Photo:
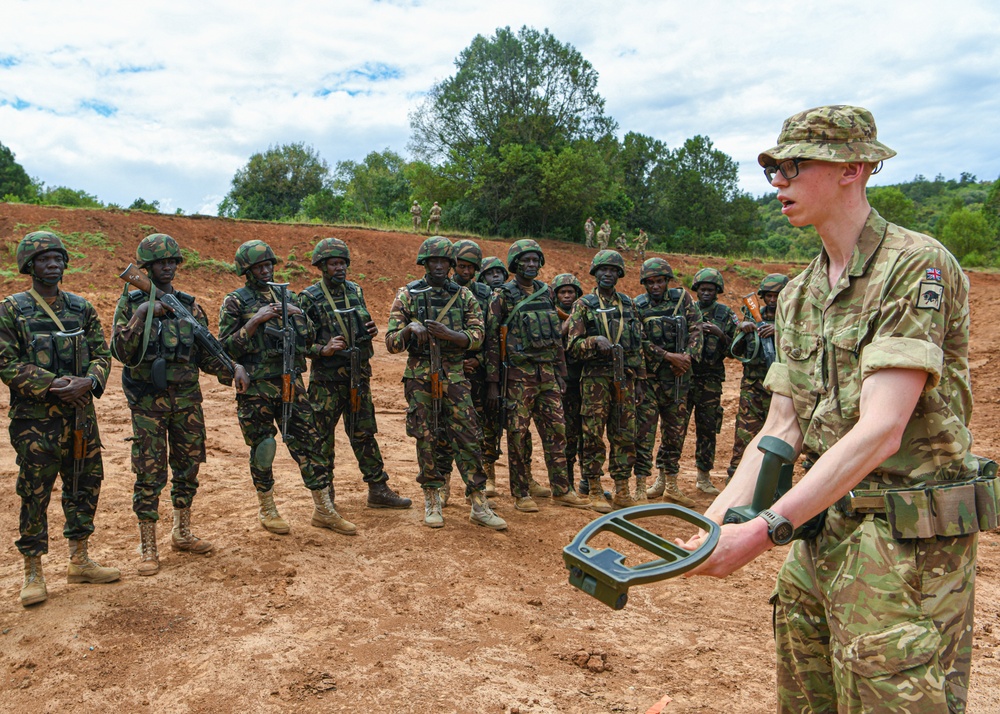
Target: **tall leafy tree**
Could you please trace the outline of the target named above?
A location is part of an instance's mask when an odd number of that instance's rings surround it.
[[[320,192],[328,178],[329,167],[313,148],[301,142],[271,147],[265,152],[252,155],[246,166],[238,170],[232,180],[232,189],[219,205],[219,216],[264,220],[276,220],[293,217],[297,214],[304,199],[311,194]]]
[[[344,195],[345,218],[356,218],[375,217],[386,218],[407,212],[407,204],[411,189],[409,181],[404,173],[405,161],[401,156],[387,148],[381,152],[370,152],[362,162],[342,161],[336,164],[332,181],[334,193]]]
[[[30,192],[32,183],[30,178],[23,167],[16,161],[14,152],[0,142],[0,201],[5,196],[14,196],[22,199],[27,197]]]

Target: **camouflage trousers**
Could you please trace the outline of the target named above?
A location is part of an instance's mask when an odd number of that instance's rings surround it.
[[[722,389],[723,385],[721,381],[692,378],[687,397],[687,412],[680,431],[679,448],[682,452],[691,416],[693,415],[696,433],[696,442],[695,461],[697,470],[711,471],[714,466],[716,447],[716,436],[721,430],[723,411],[721,403]]]
[[[407,400],[406,430],[408,435],[416,439],[416,453],[419,470],[417,481],[422,488],[440,488],[445,484],[435,464],[435,451],[438,438],[447,438],[454,448],[455,461],[461,476],[466,485],[466,497],[485,488],[485,474],[482,467],[482,453],[481,448],[482,434],[472,401],[469,382],[445,383],[440,413],[438,417],[440,434],[433,434],[432,403],[429,380],[404,379],[404,393]]]
[[[290,454],[299,466],[304,485],[310,490],[320,490],[330,485],[333,476],[323,456],[322,440],[316,427],[314,414],[304,392],[296,387],[294,406],[289,420],[288,435],[284,440]],[[277,435],[282,413],[282,402],[280,397],[237,394],[237,414],[245,442],[250,448],[250,472],[257,492],[266,492],[274,487],[273,469],[269,466],[264,468],[256,466],[254,457],[257,447],[264,441]]]
[[[578,456],[582,457],[581,387],[579,379],[566,379],[566,390],[563,395],[562,402],[565,423],[566,441],[566,446],[565,450],[568,474],[572,474]]]
[[[84,433],[86,448],[82,471],[77,481],[77,491],[73,493],[73,417],[55,417],[44,419],[12,419],[9,426],[10,441],[17,454],[16,461],[20,467],[15,490],[21,501],[19,524],[20,537],[14,542],[19,552],[28,556],[42,555],[48,552],[48,532],[47,511],[57,475],[62,477],[61,501],[65,518],[64,537],[71,540],[85,539],[94,532],[93,520],[99,498],[103,476],[103,465],[99,432],[93,408],[89,406],[87,426]]]
[[[375,434],[378,430],[369,381],[363,379],[358,390],[359,407],[353,435],[349,431],[348,420],[350,405],[350,382],[322,382],[311,380],[308,389],[308,399],[313,409],[317,430],[323,442],[323,456],[332,475],[334,473],[335,455],[335,431],[339,421],[344,419],[344,430],[348,437],[365,483],[375,483],[387,481],[388,477],[384,470],[384,463]]]
[[[653,449],[655,445],[657,426],[659,422],[661,442],[656,454],[656,466],[670,474],[677,474],[679,470],[679,463],[688,416],[687,407],[687,392],[689,388],[689,382],[681,381],[681,401],[674,401],[674,382],[655,379],[648,379],[644,382],[645,398],[638,408],[635,472],[638,477],[650,477],[653,464]]]
[[[766,419],[771,399],[771,393],[765,389],[761,380],[752,380],[742,379],[739,406],[736,418],[733,451],[731,461],[727,471],[731,479],[740,462],[747,446],[756,436],[762,428]]]
[[[554,495],[564,495],[570,488],[567,475],[566,446],[566,428],[563,414],[562,397],[555,375],[550,368],[540,370],[539,376],[510,383],[505,405],[510,485],[511,494],[516,498],[529,497],[529,487],[531,460],[531,448],[530,425],[533,419],[540,436],[550,484]]]
[[[977,535],[900,540],[892,539],[886,519],[871,515],[849,518],[831,507],[822,533],[812,541],[796,541],[779,573],[772,601],[774,606],[779,712],[837,712],[851,714],[865,712],[965,712],[971,662]]]
[[[155,412],[132,410],[133,434],[131,452],[132,471],[136,474],[132,498],[133,510],[139,520],[158,520],[159,496],[166,484],[168,464],[172,473],[171,488],[171,501],[174,508],[190,508],[199,485],[197,477],[201,463],[205,463],[205,423],[201,404],[194,404],[189,407],[168,412]]]
[[[483,435],[481,446],[482,455],[486,463],[494,463],[498,460],[500,453],[500,442],[503,431],[500,421],[494,416],[486,414],[485,408],[486,394],[486,384],[484,380],[478,379],[469,379],[470,391],[477,420]],[[435,451],[435,461],[439,475],[443,478],[451,473],[454,460],[454,450],[443,431],[438,439]]]
[[[621,406],[615,415],[611,379],[607,377],[583,377],[581,381],[581,410],[583,445],[581,457],[581,478],[598,479],[602,476],[606,454],[603,436],[606,428],[610,447],[608,462],[610,476],[614,481],[628,480],[631,475],[636,456],[636,433],[635,380],[626,379]]]

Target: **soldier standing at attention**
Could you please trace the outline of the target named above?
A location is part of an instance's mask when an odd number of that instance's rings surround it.
[[[62,475],[62,505],[66,520],[63,534],[69,541],[68,583],[107,583],[120,579],[119,569],[100,566],[88,557],[88,540],[91,534],[103,477],[102,446],[92,399],[103,394],[109,370],[110,355],[97,313],[89,301],[58,289],[68,262],[68,254],[60,239],[52,232],[40,231],[27,234],[17,245],[16,260],[20,274],[31,275],[32,288],[9,296],[0,303],[0,379],[10,388],[9,431],[19,468],[15,491],[21,500],[19,537],[15,544],[24,559],[24,580],[19,599],[25,607],[48,599],[40,557],[48,552],[47,510],[57,475]],[[83,451],[73,454],[76,445]]]
[[[646,293],[636,297],[635,302],[646,330],[645,363],[648,377],[645,383],[647,393],[639,411],[639,431],[636,450],[636,475],[638,484],[642,485],[651,474],[657,422],[660,426],[661,443],[656,455],[658,478],[646,492],[647,498],[660,498],[688,507],[694,506],[695,502],[682,493],[677,485],[683,428],[687,420],[687,396],[691,381],[692,363],[701,357],[702,349],[701,312],[683,287],[669,288],[669,281],[675,277],[672,268],[664,258],[650,258],[643,263],[639,279],[646,289]]]
[[[696,428],[696,447],[697,489],[710,495],[716,495],[720,492],[711,482],[710,473],[714,465],[717,435],[721,429],[723,414],[721,401],[723,384],[725,380],[725,366],[724,362],[737,330],[735,314],[729,307],[718,302],[716,297],[724,291],[724,282],[722,274],[714,268],[703,268],[695,274],[692,287],[698,297],[698,307],[705,319],[700,325],[703,338],[703,348],[699,359],[693,362],[691,384],[688,394],[686,418],[681,426],[679,449],[682,449],[691,415],[693,414]]]
[[[283,338],[271,328],[273,323],[280,330],[282,319],[281,294],[270,286],[277,259],[269,246],[261,240],[250,240],[236,250],[235,262],[239,275],[246,275],[246,285],[226,295],[220,311],[219,338],[229,355],[247,368],[251,382],[245,394],[237,394],[237,413],[244,440],[250,448],[250,470],[259,501],[258,517],[264,529],[277,534],[288,534],[290,525],[280,516],[274,501],[274,482],[272,465],[276,449],[276,422],[283,422],[282,378],[283,374]],[[300,469],[305,486],[311,491],[315,507],[310,524],[347,535],[356,534],[356,526],[340,516],[334,505],[335,495],[329,462],[324,456],[324,439],[320,437],[301,376],[305,369],[305,350],[313,341],[313,327],[288,291],[287,318],[294,332],[295,354],[291,413],[283,440]]]
[[[592,218],[593,217],[588,217],[585,222],[584,226],[585,236],[585,246],[588,248],[594,248],[595,227],[596,225]]]
[[[566,454],[568,481],[572,487],[575,483],[575,465],[582,451],[581,399],[580,384],[582,365],[567,352],[566,357],[566,366],[565,389],[562,396],[563,411],[566,427]],[[583,288],[579,280],[570,272],[555,276],[550,284],[555,293],[557,312],[562,322],[560,327],[565,351],[568,322],[574,304],[583,294]],[[578,492],[582,495],[589,495],[589,481],[580,477]]]
[[[723,578],[776,545],[788,543],[802,525],[825,513],[817,535],[794,542],[778,575],[773,597],[778,712],[965,711],[971,662],[978,531],[997,527],[995,479],[977,478],[981,463],[971,452],[968,281],[957,261],[937,240],[887,222],[867,204],[866,183],[882,161],[896,153],[878,141],[872,113],[859,107],[836,105],[807,110],[786,119],[777,144],[757,157],[791,225],[816,227],[823,250],[784,290],[777,308],[778,357],[765,380],[773,395],[766,424],[746,451],[732,481],[705,514],[720,523],[729,507],[751,502],[762,455],[756,447],[766,434],[818,455],[813,467],[769,509],[746,523],[724,525],[715,551],[694,573]]]
[[[741,381],[739,406],[735,424],[735,432],[732,458],[728,469],[727,483],[732,478],[748,444],[762,428],[767,415],[772,395],[763,385],[770,364],[761,345],[761,340],[774,340],[774,319],[779,294],[788,282],[788,277],[781,274],[770,274],[762,280],[758,293],[762,302],[760,311],[764,324],[759,327],[747,308],[743,308],[743,320],[739,325],[739,331],[732,343],[731,354],[743,363],[743,373]]]
[[[533,497],[551,496],[554,504],[588,509],[590,501],[577,495],[567,478],[565,424],[562,406],[566,369],[560,322],[553,290],[536,278],[544,262],[544,254],[535,240],[525,239],[512,243],[507,256],[508,269],[516,276],[496,290],[490,301],[487,315],[485,348],[487,391],[487,411],[494,414],[501,409],[507,416],[506,424],[511,494],[515,500],[515,509],[525,512],[538,512],[538,506]],[[525,455],[524,436],[528,432],[533,419],[542,442],[551,489],[532,487]],[[501,385],[501,328],[505,328],[506,374]]]
[[[502,422],[506,418],[484,414],[484,419],[481,425],[483,430],[484,458],[484,464],[487,480],[485,494],[491,498],[497,496],[495,481],[495,464],[501,454],[500,443],[503,431]],[[492,291],[499,287],[508,280],[509,274],[502,261],[498,257],[491,256],[483,259],[477,282],[484,284]],[[529,449],[528,460],[530,464],[530,451],[531,441],[529,432],[526,443]]]
[[[638,255],[639,262],[645,262],[645,253],[648,242],[648,237],[644,230],[639,229],[637,238],[635,244],[635,251]]]
[[[597,246],[599,250],[607,250],[609,245],[611,234],[611,229],[608,220],[605,220],[598,230],[597,239]]]
[[[419,248],[416,262],[425,268],[425,277],[414,281],[399,290],[391,308],[386,336],[386,347],[392,355],[408,350],[409,355],[404,373],[404,391],[409,405],[406,422],[407,434],[416,439],[416,449],[419,472],[417,480],[423,489],[425,502],[425,525],[435,529],[444,525],[440,493],[443,483],[435,464],[435,449],[439,435],[434,429],[435,424],[455,446],[455,459],[471,503],[470,522],[497,530],[506,529],[507,523],[494,513],[484,493],[486,479],[482,467],[481,434],[471,397],[470,385],[464,371],[465,353],[481,346],[483,337],[482,312],[472,292],[447,278],[455,262],[451,241],[435,235],[424,241]],[[432,385],[439,378],[441,386],[440,411],[435,413]],[[431,363],[435,349],[440,351],[441,369],[436,378],[432,373]]]
[[[606,453],[603,438],[606,427],[610,444],[609,472],[616,485],[612,503],[616,509],[637,505],[630,492],[629,480],[635,461],[636,423],[635,402],[641,398],[642,388],[636,386],[647,377],[642,356],[645,339],[640,316],[629,296],[616,291],[616,284],[625,274],[624,260],[616,251],[602,250],[593,257],[590,272],[596,279],[597,286],[593,292],[582,297],[575,304],[566,329],[570,355],[582,363],[581,377],[583,450],[581,457],[581,476],[588,479],[591,508],[604,514],[612,509],[605,500],[601,480]],[[617,381],[614,359],[616,351],[624,364]]]
[[[483,434],[481,445],[484,460],[483,465],[486,477],[486,496],[495,496],[495,463],[499,455],[494,445],[499,438],[487,439],[486,434],[487,417],[484,411],[486,398],[486,374],[482,349],[466,351],[463,369],[469,380],[474,408]],[[454,282],[470,290],[484,314],[492,292],[492,288],[474,279],[482,267],[482,251],[474,241],[464,239],[455,242],[453,248],[455,261]],[[435,461],[439,474],[444,482],[441,493],[442,506],[446,506],[450,492],[450,481],[453,458],[453,446],[448,440],[441,438],[438,442]]]
[[[437,201],[435,201],[430,209],[430,213],[427,224],[428,233],[434,232],[438,232],[440,229],[441,216],[442,210]]]
[[[342,241],[332,237],[321,240],[313,250],[311,262],[321,271],[321,279],[301,292],[298,297],[298,305],[316,330],[315,339],[306,350],[311,364],[308,399],[314,413],[317,430],[324,442],[325,453],[330,473],[334,473],[336,427],[341,418],[364,481],[368,485],[367,507],[372,508],[405,509],[412,505],[411,499],[400,497],[388,484],[388,476],[376,437],[377,425],[370,387],[371,373],[372,341],[379,331],[368,311],[361,286],[346,279],[351,260],[349,247]],[[353,333],[354,349],[358,350],[358,371],[352,385],[351,364],[348,337]],[[352,415],[352,389],[356,391],[356,411]]]
[[[417,200],[414,200],[410,209],[413,229],[414,232],[420,233],[423,227],[422,214],[422,210]]]
[[[210,552],[213,544],[192,534],[190,525],[192,503],[199,485],[198,472],[206,459],[205,446],[206,433],[199,379],[200,370],[217,376],[227,385],[233,378],[220,360],[210,355],[196,340],[191,325],[177,318],[159,301],[139,289],[123,293],[115,312],[111,349],[113,355],[123,363],[122,384],[132,415],[131,463],[136,478],[133,490],[133,510],[138,519],[141,547],[138,575],[151,576],[159,571],[156,531],[160,493],[166,485],[168,464],[172,474],[171,500],[173,507],[172,549],[199,554]],[[145,271],[157,293],[173,294],[198,322],[207,328],[207,317],[193,296],[175,290],[172,283],[183,257],[177,241],[166,234],[152,234],[140,241],[136,251],[136,264]],[[246,392],[249,376],[241,366],[237,366],[237,391]]]

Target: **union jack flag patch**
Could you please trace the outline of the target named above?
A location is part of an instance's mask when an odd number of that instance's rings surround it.
[[[927,268],[926,271],[926,279],[934,281],[941,281],[942,277],[940,269],[934,268]]]

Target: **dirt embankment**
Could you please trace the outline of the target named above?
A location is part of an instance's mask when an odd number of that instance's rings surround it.
[[[203,558],[169,551],[167,493],[161,500],[161,573],[148,579],[136,576],[138,530],[131,510],[130,419],[116,363],[108,392],[98,405],[106,474],[91,553],[101,562],[123,568],[122,582],[101,587],[65,584],[66,556],[58,497],[50,508],[51,551],[45,559],[50,601],[26,611],[18,604],[22,562],[12,544],[17,535],[16,467],[10,446],[0,445],[0,686],[6,711],[24,712],[112,708],[136,711],[242,711],[643,712],[666,693],[674,699],[666,712],[773,711],[773,648],[767,599],[784,549],[775,549],[727,580],[677,580],[632,589],[628,607],[616,613],[568,585],[560,550],[591,516],[545,505],[539,514],[516,513],[505,496],[497,508],[511,525],[504,534],[473,527],[458,491],[445,512],[446,528],[434,531],[421,526],[422,509],[392,512],[365,509],[365,490],[343,434],[337,434],[337,498],[341,511],[360,528],[353,539],[310,527],[311,501],[286,451],[276,459],[277,501],[293,528],[290,536],[275,536],[260,529],[232,392],[211,379],[203,379],[209,455],[194,508],[194,532],[216,543],[215,552]],[[273,246],[297,291],[317,279],[304,257],[320,237],[338,236],[352,248],[351,275],[364,287],[370,307],[383,327],[395,290],[421,272],[413,261],[421,236],[338,228],[245,223],[216,219],[0,205],[0,234],[9,271],[16,241],[45,223],[73,237],[75,255],[64,287],[93,300],[107,329],[122,285],[116,276],[133,257],[136,243],[149,232],[168,232],[201,258],[232,262],[237,245],[257,237]],[[972,424],[981,453],[1000,456],[1000,362],[997,357],[1000,276],[972,274],[972,370],[976,406]],[[996,712],[1000,693],[1000,535],[982,536],[970,713]],[[379,417],[379,439],[392,485],[419,504],[414,447],[403,428],[402,359],[376,345],[374,392]],[[730,265],[722,259],[667,256],[676,271],[688,276],[704,264],[724,269],[727,304],[755,288],[761,272],[783,271],[784,265]],[[222,296],[241,283],[236,276],[191,266],[182,267],[175,285],[198,296],[214,326]],[[591,252],[578,245],[541,241],[547,255],[542,279],[574,271],[587,286]],[[740,366],[732,364],[724,396],[725,415],[715,473],[722,474],[731,450]],[[694,494],[693,433],[685,449],[681,485]],[[630,260],[624,290],[638,293],[638,266]],[[15,274],[0,285],[3,294],[25,289],[26,281]],[[484,241],[483,252],[505,257],[507,243]],[[535,475],[545,474],[540,452],[535,454]],[[500,482],[506,483],[506,459],[500,459]]]

